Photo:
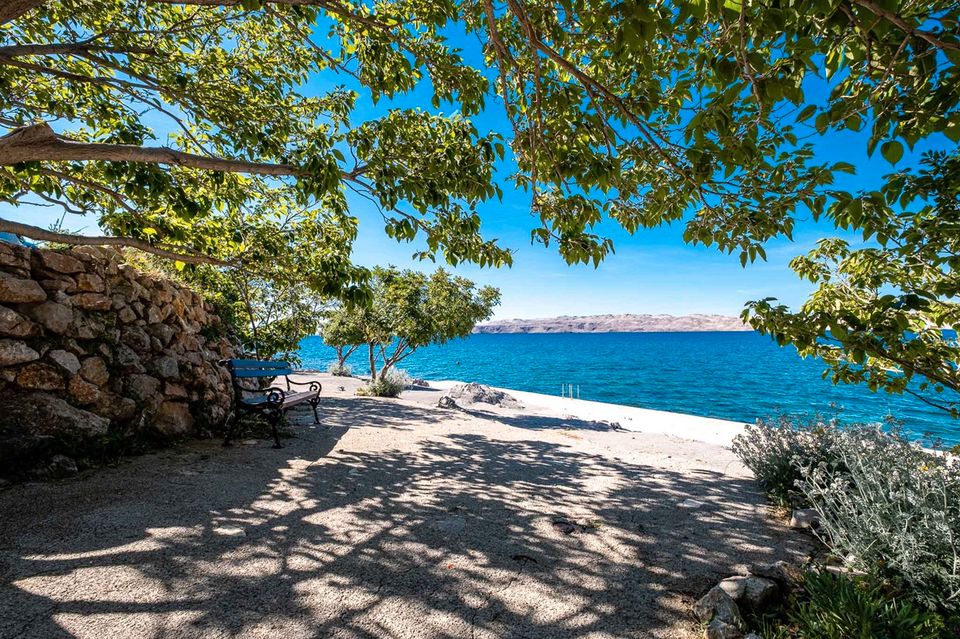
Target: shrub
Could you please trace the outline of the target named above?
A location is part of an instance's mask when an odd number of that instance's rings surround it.
[[[350,377],[352,376],[352,368],[349,364],[336,362],[331,362],[326,369],[328,373],[335,376]]]
[[[805,475],[800,489],[820,515],[820,529],[818,533],[831,550],[856,568],[883,576],[926,606],[946,611],[960,611],[960,462],[942,455],[927,452],[896,433],[886,433],[877,428],[847,433],[838,439],[836,449],[842,461],[843,470],[823,464],[810,468]]]
[[[381,397],[397,397],[410,384],[410,379],[408,375],[405,371],[391,368],[386,371],[381,373],[374,382],[369,383],[356,391],[361,395]]]
[[[883,586],[871,580],[811,572],[804,579],[805,598],[789,614],[797,636],[806,639],[938,639],[944,632],[943,622],[936,613],[919,609],[907,601],[893,598],[885,592]]]
[[[840,437],[840,432],[834,423],[815,420],[806,424],[796,424],[782,417],[774,421],[759,421],[755,426],[747,426],[743,434],[737,436],[733,443],[733,451],[755,475],[761,487],[773,502],[782,507],[800,507],[809,505],[799,487],[799,482],[803,479],[805,469],[815,466],[833,467],[838,463],[837,443]]]

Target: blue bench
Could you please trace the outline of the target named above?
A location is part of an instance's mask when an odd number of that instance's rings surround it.
[[[322,387],[318,381],[302,382],[291,381],[290,375],[297,374],[289,362],[281,361],[266,361],[243,359],[230,359],[222,362],[230,372],[233,386],[235,409],[224,442],[224,446],[229,446],[239,419],[241,410],[262,415],[270,422],[275,443],[273,448],[282,448],[279,440],[278,427],[287,410],[301,404],[308,403],[312,408],[316,424],[320,423],[317,408]],[[286,378],[286,390],[276,386],[264,388],[243,388],[242,380],[282,377]],[[291,391],[291,386],[308,386],[310,390],[297,392]]]

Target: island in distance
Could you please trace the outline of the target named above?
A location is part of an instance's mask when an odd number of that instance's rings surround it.
[[[724,331],[748,331],[753,330],[749,325],[745,325],[739,317],[709,314],[698,314],[678,316],[663,314],[611,314],[587,316],[563,316],[551,318],[499,320],[478,325],[474,329],[473,333],[602,333],[625,332],[701,332]]]

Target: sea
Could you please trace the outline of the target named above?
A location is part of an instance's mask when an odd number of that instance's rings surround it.
[[[887,423],[892,417],[909,437],[927,441],[939,439],[947,446],[960,444],[960,420],[911,396],[874,392],[861,385],[835,385],[823,376],[823,361],[801,358],[792,347],[781,348],[767,337],[753,332],[689,332],[667,333],[479,334],[418,350],[398,365],[413,377],[465,381],[557,396],[571,387],[581,399],[746,422],[787,416],[807,420],[819,417],[847,423]],[[335,358],[335,351],[315,335],[302,340],[299,353],[303,368],[324,370]],[[368,374],[365,347],[350,359],[355,374]]]

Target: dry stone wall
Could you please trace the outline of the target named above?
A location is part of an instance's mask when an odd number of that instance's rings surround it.
[[[83,457],[84,451],[110,441],[168,440],[218,429],[225,420],[230,404],[230,377],[217,361],[234,356],[221,321],[210,305],[191,289],[124,264],[118,252],[87,246],[66,250],[39,250],[0,242],[0,475],[13,475],[57,457],[52,467],[63,467],[62,455]]]

